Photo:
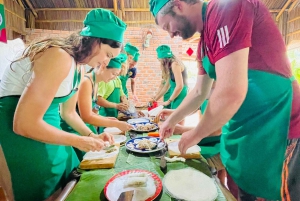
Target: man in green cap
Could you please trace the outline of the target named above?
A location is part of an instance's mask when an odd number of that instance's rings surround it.
[[[137,69],[136,66],[139,59],[140,54],[138,48],[134,46],[129,43],[127,43],[124,48],[127,54],[128,58],[128,66],[129,68],[127,74],[122,76],[121,74],[120,79],[122,83],[123,90],[125,94],[127,97],[128,99],[128,92],[126,84],[127,84],[127,81],[130,77],[131,83],[131,89],[134,101],[138,101],[136,94],[135,78],[137,73]]]
[[[286,47],[281,35],[266,6],[259,0],[236,0],[232,1],[218,0],[213,0],[208,3],[198,0],[150,0],[150,9],[155,18],[156,23],[172,37],[179,36],[185,39],[191,37],[197,32],[201,34],[201,40],[198,47],[199,73],[196,87],[189,94],[178,108],[163,124],[160,128],[160,137],[164,139],[172,135],[175,125],[187,115],[199,108],[210,91],[213,81],[217,79],[216,85],[201,121],[196,128],[184,133],[179,144],[180,151],[185,153],[188,148],[196,144],[211,133],[222,127],[220,152],[222,161],[228,173],[239,187],[239,200],[254,200],[258,197],[271,200],[299,200],[300,184],[300,176],[298,168],[300,164],[300,87],[292,75],[290,64],[286,54]]]

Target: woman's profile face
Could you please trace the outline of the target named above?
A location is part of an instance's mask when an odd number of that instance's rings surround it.
[[[121,69],[115,68],[108,68],[105,66],[101,67],[100,66],[100,70],[101,80],[107,83],[108,82],[115,79],[120,73]]]
[[[121,48],[113,48],[106,44],[101,43],[101,45],[95,44],[93,48],[92,53],[87,63],[90,66],[94,68],[102,66],[107,66],[107,65],[111,59],[119,55],[121,51]]]

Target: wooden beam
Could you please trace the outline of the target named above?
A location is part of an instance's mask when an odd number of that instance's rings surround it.
[[[300,19],[300,15],[299,17],[294,18],[288,21],[287,23],[289,23],[297,20]]]
[[[116,16],[117,14],[117,9],[118,11],[117,4],[117,0],[113,0],[113,10],[115,14]]]
[[[24,11],[25,9],[25,8],[21,0],[17,0],[19,4],[23,9]]]
[[[35,20],[35,22],[39,22],[54,23],[59,23],[57,22],[61,23],[60,22],[64,23],[73,22],[78,22],[82,23],[84,21],[82,20]]]
[[[35,17],[37,17],[37,14],[35,10],[29,0],[25,0],[25,1],[31,10]]]
[[[279,21],[280,16],[282,15],[285,10],[290,4],[292,1],[293,0],[288,0],[280,11],[276,17],[276,21]]]
[[[299,30],[292,32],[286,35],[289,36],[296,34],[299,34],[300,32],[300,30]]]
[[[296,6],[299,2],[299,0],[294,0],[294,1],[288,10],[288,12],[291,12]]]
[[[136,12],[134,11],[139,12],[150,12],[150,9],[148,8],[124,8],[124,11],[129,12]]]
[[[186,41],[192,43],[192,42],[196,42],[201,39],[199,38],[201,37],[193,37],[188,40]]]
[[[280,12],[280,9],[270,9],[269,12],[273,13],[277,13]]]
[[[96,9],[94,8],[43,8],[39,9],[34,9],[38,12],[39,11],[89,11],[93,9]],[[106,9],[111,11],[114,11],[114,9],[110,8],[104,8],[102,9]]]
[[[26,20],[25,18],[21,16],[6,8],[5,7],[5,11],[6,11],[12,14],[13,15],[14,15],[19,18],[23,20],[23,21],[27,21]]]
[[[35,20],[35,22],[42,23],[42,22],[51,23],[63,23],[74,22],[78,22],[82,23],[82,20]],[[124,21],[125,23],[130,24],[136,23],[138,24],[151,23],[155,23],[155,21],[153,20],[146,20],[142,21]]]
[[[125,8],[124,4],[124,0],[121,0],[121,7],[122,17],[125,18],[125,13],[124,6]]]

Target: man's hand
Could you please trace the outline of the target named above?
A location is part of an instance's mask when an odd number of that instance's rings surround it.
[[[200,136],[196,131],[197,130],[193,129],[189,131],[183,133],[178,145],[180,153],[182,154],[186,154],[187,149],[197,144],[201,141],[201,137]]]

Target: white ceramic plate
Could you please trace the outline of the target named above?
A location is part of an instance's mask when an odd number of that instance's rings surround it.
[[[157,116],[159,112],[161,112],[163,110],[163,106],[161,105],[149,111],[148,114],[150,117],[153,116]]]
[[[161,193],[162,189],[162,182],[159,177],[155,174],[151,172],[144,170],[126,170],[124,171],[119,173],[112,177],[106,184],[104,188],[104,192],[106,197],[109,201],[117,201],[119,197],[122,192],[127,191],[134,190],[134,194],[132,200],[133,201],[141,201],[139,200],[151,201],[155,199]],[[130,175],[131,174],[135,174],[137,173],[143,173],[147,174],[148,179],[147,180],[147,186],[145,187],[130,187],[124,188],[124,184],[126,180]]]
[[[119,128],[113,127],[108,127],[104,129],[104,132],[114,135],[117,135],[122,133],[122,132]]]
[[[127,122],[127,123],[132,124],[144,123],[148,123],[151,121],[147,118],[137,118],[135,119],[129,119]]]
[[[120,143],[125,142],[127,138],[125,137],[127,136],[121,135],[113,135],[115,143]]]

